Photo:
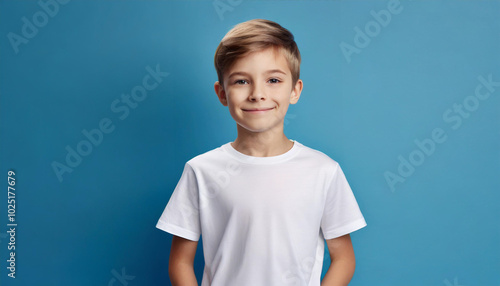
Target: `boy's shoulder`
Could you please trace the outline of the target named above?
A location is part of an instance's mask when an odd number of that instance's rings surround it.
[[[335,160],[325,153],[317,149],[312,148],[299,143],[302,147],[303,150],[302,155],[305,158],[303,159],[315,164],[315,165],[319,167],[323,167],[328,168],[335,169],[339,167],[339,163]]]
[[[306,156],[314,157],[314,158],[325,161],[330,163],[337,164],[337,162],[328,155],[325,153],[317,149],[315,149],[299,143],[301,146],[304,151],[305,149]]]
[[[220,146],[205,152],[198,155],[197,155],[186,162],[186,164],[192,167],[206,166],[208,164],[213,164],[222,161],[227,160],[227,156],[226,158],[223,150],[228,143],[227,143]]]

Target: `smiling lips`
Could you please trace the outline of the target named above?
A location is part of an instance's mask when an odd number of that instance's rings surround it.
[[[251,113],[263,113],[270,110],[275,109],[272,107],[270,108],[256,108],[246,109],[242,109],[243,111]]]

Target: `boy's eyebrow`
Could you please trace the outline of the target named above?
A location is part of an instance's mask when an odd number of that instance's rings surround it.
[[[281,73],[285,75],[286,75],[286,72],[283,71],[279,69],[272,69],[274,70],[270,70],[266,71],[267,74],[272,73]]]
[[[231,73],[228,77],[229,78],[239,75],[248,75],[244,72],[235,72]]]
[[[263,73],[267,74],[276,73],[281,73],[285,75],[287,73],[279,69],[271,69],[273,70],[269,70]],[[237,71],[232,73],[227,77],[230,78],[234,76],[241,75],[249,75],[245,72],[241,71]]]

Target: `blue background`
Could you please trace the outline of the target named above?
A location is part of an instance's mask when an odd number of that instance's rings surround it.
[[[256,17],[274,20],[293,32],[302,55],[301,77],[305,85],[300,101],[289,109],[284,128],[288,137],[326,153],[341,164],[369,226],[352,234],[358,265],[351,285],[500,285],[500,147],[500,86],[496,88],[458,123],[442,117],[455,104],[472,103],[479,76],[500,82],[500,1],[404,1],[386,26],[371,32],[370,43],[346,58],[340,47],[341,42],[355,46],[356,27],[363,30],[374,18],[370,11],[387,10],[388,1],[221,1],[228,9],[218,13],[212,1],[74,1],[59,5],[59,11],[16,51],[8,36],[10,32],[22,36],[23,17],[32,22],[35,14],[43,8],[35,1],[0,1],[0,167],[2,188],[0,249],[1,285],[169,285],[168,260],[172,235],[154,228],[181,174],[185,161],[235,139],[235,123],[213,93],[213,83],[217,80],[212,58],[220,40],[233,25]],[[66,145],[74,149],[86,138],[81,131],[97,128],[103,118],[111,119],[114,129],[60,181],[52,167],[54,160],[65,165]],[[161,71],[170,73],[122,121],[110,104],[142,83],[148,65],[154,69],[158,64]],[[7,278],[7,170],[16,171],[16,245],[17,279]],[[384,175],[388,171],[398,176],[399,156],[409,161],[412,151],[419,161],[413,172],[391,188]],[[421,160],[415,140],[428,139],[435,128],[441,128],[447,138]],[[200,284],[204,263],[200,240],[194,268]],[[124,282],[117,281],[116,274],[123,271],[131,277]],[[331,262],[325,255],[324,272]]]

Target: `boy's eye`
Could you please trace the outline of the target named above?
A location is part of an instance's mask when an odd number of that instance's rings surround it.
[[[237,80],[236,79],[235,84],[244,84],[248,82],[245,80]]]
[[[279,83],[280,81],[280,80],[276,78],[273,78],[269,80],[269,82],[274,83]]]

